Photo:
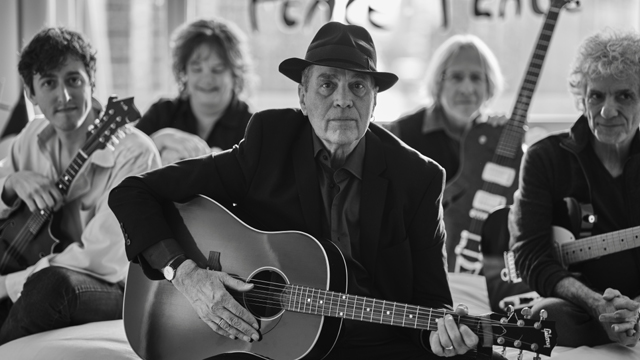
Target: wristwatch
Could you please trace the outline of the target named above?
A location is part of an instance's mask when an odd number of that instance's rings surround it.
[[[175,279],[177,268],[188,258],[183,254],[181,254],[171,261],[168,265],[163,268],[163,273],[165,278],[169,281],[173,281]]]

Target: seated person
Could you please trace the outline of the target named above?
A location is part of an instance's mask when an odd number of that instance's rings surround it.
[[[2,274],[0,280],[0,344],[35,333],[89,322],[117,319],[122,317],[123,285],[128,267],[118,223],[106,203],[109,190],[126,177],[153,169],[160,165],[160,158],[156,148],[147,136],[135,129],[116,146],[114,151],[107,149],[94,151],[80,170],[65,196],[55,185],[87,140],[87,128],[100,116],[93,110],[92,97],[95,81],[96,57],[91,45],[78,33],[62,28],[47,28],[38,33],[21,52],[18,66],[29,100],[40,108],[44,116],[31,121],[17,136],[11,147],[9,156],[0,162],[0,217],[6,218],[14,211],[56,210],[58,239],[71,244],[58,253],[48,254],[25,269]],[[0,266],[5,270],[7,247],[3,242]],[[46,224],[40,232],[47,234]],[[14,241],[4,237],[2,241]]]
[[[572,198],[580,204],[592,206],[596,219],[591,230],[594,235],[606,233],[640,225],[640,136],[639,132],[640,118],[640,34],[608,31],[589,36],[580,46],[569,76],[569,84],[583,114],[573,125],[569,131],[550,136],[532,145],[523,159],[519,188],[514,197],[515,202],[510,212],[509,227],[516,266],[526,284],[546,298],[532,306],[534,317],[544,308],[548,313],[549,319],[556,321],[559,345],[575,347],[584,345],[591,346],[614,342],[634,347],[638,341],[638,311],[640,307],[640,248],[629,249],[575,264],[565,269],[554,253],[552,226],[563,225],[568,216],[565,198]]]
[[[508,119],[504,117],[487,116],[488,106],[501,93],[503,78],[499,64],[494,54],[481,39],[473,35],[454,35],[443,43],[435,52],[429,64],[424,81],[428,105],[391,123],[387,125],[392,132],[407,144],[424,155],[434,160],[445,169],[447,182],[451,181],[458,172],[460,164],[460,150],[462,138],[466,130],[475,123],[489,121],[494,124],[503,123]]]
[[[389,89],[399,79],[394,74],[377,71],[375,46],[368,32],[362,27],[331,22],[321,27],[312,41],[304,59],[290,58],[280,63],[279,72],[298,83],[299,109],[266,110],[253,115],[244,140],[232,150],[188,160],[142,175],[127,178],[110,193],[109,203],[130,242],[126,247],[129,259],[141,265],[150,279],[162,279],[163,269],[175,269],[165,272],[172,283],[188,300],[203,321],[219,335],[247,342],[260,340],[258,324],[255,318],[230,295],[229,290],[248,291],[251,286],[222,272],[200,268],[185,253],[162,214],[162,202],[181,202],[201,194],[242,212],[264,231],[295,230],[332,241],[344,254],[349,272],[348,293],[448,310],[452,305],[443,252],[445,236],[441,202],[445,174],[440,166],[411,149],[371,121],[378,93]],[[408,329],[345,319],[340,338],[326,359],[426,359],[464,354],[478,345],[478,336],[465,325],[458,325],[450,314],[437,320],[437,330]]]
[[[446,170],[446,180],[449,185],[461,170],[461,151],[465,135],[472,126],[487,122],[495,126],[505,123],[507,118],[503,116],[488,116],[488,108],[491,101],[499,96],[503,81],[501,70],[494,54],[482,40],[473,35],[455,35],[443,43],[435,52],[430,62],[425,78],[428,105],[389,124],[389,129],[404,142],[424,155],[434,160]],[[482,265],[479,250],[476,256],[469,256],[478,249],[471,240],[465,249],[467,242],[461,243],[459,234],[462,224],[456,225],[453,221],[458,219],[457,214],[450,214],[446,196],[444,200],[445,214],[445,223],[448,231],[447,246],[448,271],[453,272],[464,272],[479,273]],[[465,161],[469,164],[475,161],[472,152]]]
[[[152,105],[136,126],[151,137],[158,147],[164,164],[188,158],[229,149],[243,138],[246,126],[252,114],[242,98],[249,84],[251,63],[246,37],[235,24],[221,19],[209,19],[185,24],[174,31],[171,43],[173,62],[173,72],[179,87],[180,95],[174,99],[162,99]]]

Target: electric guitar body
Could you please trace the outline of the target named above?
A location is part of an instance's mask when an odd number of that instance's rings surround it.
[[[443,199],[444,219],[447,230],[447,244],[448,268],[450,272],[482,273],[482,261],[481,238],[482,224],[494,209],[511,203],[513,194],[517,188],[519,167],[523,153],[522,146],[527,128],[527,115],[529,106],[533,96],[557,20],[561,9],[572,0],[551,0],[550,5],[533,51],[509,121],[499,127],[483,124],[472,127],[463,138],[459,174],[446,186]]]
[[[481,123],[469,129],[463,139],[461,154],[461,164],[464,164],[456,176],[445,189],[443,203],[445,210],[444,217],[448,235],[446,244],[448,257],[448,271],[453,272],[469,272],[479,274],[482,268],[481,235],[483,222],[491,211],[512,201],[511,196],[517,188],[520,162],[523,154],[522,147],[517,148],[513,157],[502,157],[496,160],[496,152],[504,126],[495,126],[485,123]],[[479,181],[483,186],[478,187]]]

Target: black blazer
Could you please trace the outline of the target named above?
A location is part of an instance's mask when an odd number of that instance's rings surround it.
[[[280,109],[255,113],[248,126],[245,139],[231,150],[184,161],[141,175],[127,178],[110,193],[109,204],[120,221],[128,239],[126,249],[128,258],[148,268],[140,254],[148,247],[173,235],[163,221],[160,200],[181,201],[201,193],[228,207],[234,204],[252,219],[251,225],[265,231],[298,230],[321,239],[322,202],[313,154],[312,131],[308,118],[298,109]],[[405,145],[387,131],[372,122],[367,133],[360,206],[361,226],[360,238],[361,256],[358,260],[369,273],[377,290],[387,300],[437,308],[450,307],[452,300],[447,280],[444,248],[445,236],[441,199],[444,186],[444,171],[438,164]],[[150,278],[160,278],[160,273],[155,271],[145,271]],[[420,331],[411,331],[414,339],[420,343]]]

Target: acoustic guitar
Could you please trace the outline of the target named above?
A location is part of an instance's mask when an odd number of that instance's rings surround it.
[[[129,269],[124,302],[124,325],[128,340],[135,352],[144,359],[202,359],[225,353],[240,352],[273,359],[321,359],[329,353],[337,340],[343,318],[417,329],[436,330],[436,320],[451,313],[459,324],[465,324],[481,338],[480,348],[490,352],[493,344],[549,355],[556,343],[557,336],[553,322],[545,320],[534,321],[514,313],[508,316],[495,314],[476,316],[460,316],[447,310],[430,308],[346,294],[347,272],[345,261],[337,247],[329,241],[319,241],[304,233],[295,231],[265,232],[251,228],[213,200],[200,196],[184,204],[169,204],[164,211],[169,225],[188,256],[203,268],[216,268],[255,285],[249,292],[233,294],[235,298],[258,319],[262,340],[249,343],[218,335],[201,320],[186,298],[167,281],[151,281],[143,273],[141,267],[133,265]]]
[[[50,209],[45,209],[33,212],[22,202],[22,205],[0,224],[0,274],[7,274],[22,270],[35,263],[41,258],[53,253],[59,253],[71,243],[69,240],[60,240],[58,235],[59,211],[55,212]],[[125,125],[140,118],[140,114],[133,102],[133,97],[118,100],[114,95],[109,99],[102,117],[89,127],[86,141],[63,173],[57,180],[55,184],[63,196],[67,194],[72,183],[83,166],[95,151],[107,147],[111,148],[129,132]]]
[[[573,0],[551,0],[550,5],[523,80],[510,119],[504,126],[496,127],[485,123],[476,125],[469,130],[462,141],[461,156],[461,164],[459,172],[445,189],[443,200],[445,222],[448,235],[447,242],[448,268],[450,272],[466,272],[480,274],[482,267],[482,254],[480,246],[482,224],[492,210],[511,202],[511,198],[516,189],[520,163],[523,154],[522,145],[527,126],[527,113],[561,9]]]

